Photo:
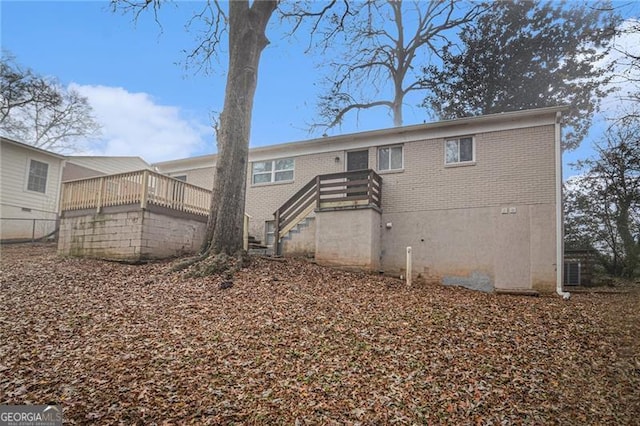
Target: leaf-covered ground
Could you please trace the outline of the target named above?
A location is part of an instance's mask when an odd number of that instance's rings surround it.
[[[232,288],[221,291],[215,278],[186,278],[179,274],[167,274],[169,263],[134,265],[56,257],[54,246],[2,246],[0,294],[0,404],[61,403],[67,423],[134,424],[544,424],[640,424],[640,294],[576,294],[569,302],[550,295],[537,298],[493,295],[427,284],[409,290],[395,279],[338,271],[295,260],[280,262],[258,259],[236,277]]]

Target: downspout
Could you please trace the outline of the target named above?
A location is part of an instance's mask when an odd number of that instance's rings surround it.
[[[556,112],[555,129],[555,163],[556,185],[556,250],[556,291],[558,295],[562,296],[564,300],[569,300],[571,293],[563,291],[564,248],[564,228],[562,186],[562,159],[561,136],[561,126],[562,112]]]

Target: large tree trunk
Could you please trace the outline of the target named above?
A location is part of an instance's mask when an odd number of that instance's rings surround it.
[[[234,0],[229,3],[229,64],[224,103],[217,133],[218,152],[211,206],[205,238],[201,249],[201,253],[225,253],[231,256],[242,249],[243,220],[245,201],[249,140],[254,97],[257,84],[258,67],[262,51],[269,44],[265,33],[267,24],[277,5],[277,1],[254,1],[250,7],[248,0]]]

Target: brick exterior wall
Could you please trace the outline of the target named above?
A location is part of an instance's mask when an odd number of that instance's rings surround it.
[[[264,241],[265,222],[274,220],[273,213],[290,197],[317,175],[344,171],[344,151],[294,157],[294,182],[251,185],[251,164],[249,167],[247,179],[246,208],[245,212],[251,216],[250,225],[250,234]]]
[[[369,147],[369,166],[383,176],[382,207],[384,214],[454,209],[462,209],[506,205],[521,205],[555,203],[554,125],[539,126],[474,134],[475,152],[475,164],[464,166],[444,166],[444,142],[443,138],[403,142],[404,169],[399,172],[380,172],[377,167],[377,147]],[[287,199],[318,174],[341,172],[345,170],[346,150],[339,150],[325,153],[296,156],[293,182],[255,185],[251,183],[251,163],[248,169],[247,180],[246,211],[251,217],[250,234],[264,241],[265,237],[265,222],[273,219],[273,212]],[[187,182],[207,188],[213,187],[214,167],[174,172],[170,175],[187,175]],[[469,135],[461,132],[460,137]]]
[[[384,213],[390,213],[463,208],[474,208],[507,204],[527,204],[554,203],[555,185],[554,152],[554,125],[489,133],[475,135],[476,160],[474,165],[462,166],[444,166],[444,138],[404,143],[404,172],[383,174],[382,206]]]

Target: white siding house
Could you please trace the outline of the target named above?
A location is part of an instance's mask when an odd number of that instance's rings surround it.
[[[65,160],[64,156],[47,151],[6,138],[0,136],[0,155],[1,159],[0,182],[0,240],[12,240],[38,238],[45,236],[55,229],[58,216],[62,171]]]

